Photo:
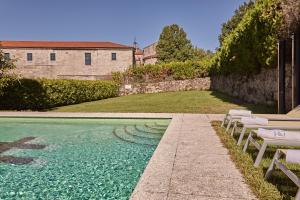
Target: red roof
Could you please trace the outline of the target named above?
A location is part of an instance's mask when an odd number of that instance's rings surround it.
[[[131,49],[132,47],[115,43],[109,42],[93,42],[73,41],[0,41],[0,48],[51,48],[57,48],[62,49],[67,48],[76,49],[97,48],[107,48],[126,49]]]

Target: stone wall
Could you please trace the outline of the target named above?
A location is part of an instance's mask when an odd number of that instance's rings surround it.
[[[11,58],[17,59],[16,65],[17,67],[13,72],[20,75],[25,78],[49,78],[54,79],[59,78],[78,79],[101,79],[101,77],[105,77],[115,71],[124,71],[133,64],[133,51],[130,49],[81,49],[71,50],[55,49],[17,48],[15,49],[2,49],[6,53],[10,53]],[[85,65],[85,53],[91,53],[91,65]],[[56,53],[56,61],[50,61],[50,53]],[[33,57],[33,61],[27,61],[27,53],[32,53]],[[116,53],[117,57],[117,60],[112,60],[112,53]]]
[[[272,69],[264,69],[258,74],[246,76],[237,75],[217,76],[211,78],[211,88],[225,93],[231,96],[236,97],[246,102],[254,103],[258,104],[275,105],[277,104],[278,94],[278,76],[277,67]],[[292,104],[291,106],[292,98],[292,75],[291,66],[289,63],[286,67],[286,110],[288,111],[292,109]]]
[[[122,85],[120,88],[120,95],[138,94],[143,93],[153,93],[164,92],[175,91],[196,90],[208,90],[210,89],[211,81],[209,77],[205,78],[200,78],[188,80],[167,81],[154,83],[138,83]]]
[[[221,91],[231,96],[236,97],[244,101],[254,103],[261,104],[274,105],[277,100],[277,69],[270,69],[266,70],[264,69],[261,73],[254,75],[243,76],[235,74],[231,74],[226,76],[218,76],[212,77],[212,82],[211,89]]]

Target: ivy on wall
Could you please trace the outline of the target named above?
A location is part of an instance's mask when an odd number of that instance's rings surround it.
[[[259,72],[261,68],[267,68],[274,67],[276,63],[277,43],[282,22],[282,14],[280,6],[280,0],[257,0],[254,6],[249,9],[235,29],[225,38],[221,46],[217,51],[215,55],[212,59],[212,63],[211,72],[214,74],[228,74],[233,73],[244,74],[255,73]]]

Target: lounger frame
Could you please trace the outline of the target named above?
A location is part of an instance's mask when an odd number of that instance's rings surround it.
[[[253,138],[253,135],[256,134],[256,131],[251,131],[249,134],[249,135],[243,148],[243,150],[245,153],[250,143],[254,145],[255,148],[259,150],[259,152],[256,158],[254,165],[256,167],[258,167],[262,159],[268,145],[285,146],[291,146],[300,147],[300,140],[292,140],[278,139],[262,138],[264,143],[260,144]]]
[[[241,120],[242,116],[243,117],[245,116],[234,115],[226,114],[222,122],[221,127],[224,127],[226,124],[227,121],[226,132],[230,129],[230,128],[233,122],[238,122],[236,121]]]
[[[226,132],[228,132],[232,125],[233,123],[233,127],[231,131],[231,135],[232,137],[237,127],[237,123],[240,122],[241,118],[245,116],[233,115],[226,114],[222,122],[221,127],[224,127],[226,125],[226,121],[228,121],[227,124],[226,128]],[[266,118],[270,121],[300,121],[300,118]],[[243,138],[244,137],[240,138],[239,139],[238,144],[239,146],[241,142]],[[243,129],[241,133],[243,137],[245,133],[245,131],[243,131]],[[261,125],[253,125],[256,126],[263,126]],[[250,124],[249,126],[251,126]],[[292,130],[291,128],[290,130]]]
[[[300,130],[300,126],[272,126],[256,125],[250,125],[244,124],[241,132],[240,133],[239,138],[237,144],[239,146],[240,146],[247,130],[247,129],[254,130],[259,129],[257,128],[272,129],[291,130]]]
[[[290,170],[281,162],[278,160],[285,155],[286,155],[287,150],[279,149],[277,149],[275,154],[269,167],[265,175],[265,179],[269,179],[269,178],[274,170],[275,170],[275,166],[276,167],[282,171],[285,175],[289,177],[289,179],[293,181],[295,183],[298,188],[298,190],[295,198],[296,200],[300,200],[300,179]]]

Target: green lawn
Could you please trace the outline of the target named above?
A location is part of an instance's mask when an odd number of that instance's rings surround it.
[[[274,113],[275,111],[274,107],[268,107],[260,105],[247,104],[239,102],[232,98],[219,92],[211,91],[182,91],[180,92],[173,92],[150,94],[142,94],[125,96],[107,99],[98,101],[83,103],[75,105],[65,106],[52,109],[52,111],[61,112],[139,112],[162,113],[221,113],[226,113],[229,109],[241,107],[249,109],[256,113]]]

